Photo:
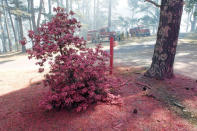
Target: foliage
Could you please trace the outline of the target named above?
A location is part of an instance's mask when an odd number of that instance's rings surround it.
[[[53,17],[51,21],[43,25],[39,28],[37,33],[32,32],[34,31],[29,31],[29,36],[34,44],[33,49],[28,51],[30,59],[35,57],[38,61],[37,64],[41,66],[38,72],[43,72],[44,70],[43,66],[45,62],[49,61],[50,67],[50,71],[45,77],[44,84],[50,88],[49,92],[41,102],[41,106],[49,110],[53,108],[59,108],[57,109],[68,108],[74,108],[78,111],[85,110],[89,104],[94,103],[98,101],[107,101],[107,94],[105,89],[110,86],[110,81],[111,81],[106,73],[108,71],[108,67],[106,63],[109,57],[108,53],[102,50],[101,49],[101,45],[97,46],[95,50],[87,48],[84,39],[77,36],[75,34],[79,29],[81,27],[79,22],[73,17],[73,12],[68,13],[70,14],[65,13],[63,8],[58,7],[53,9],[56,13],[55,17]],[[20,44],[25,44],[27,40],[24,39]]]
[[[188,12],[192,12],[192,10],[193,10],[195,6],[193,6],[197,4],[197,0],[185,0],[185,11]]]
[[[132,0],[128,0],[128,4],[132,12],[136,18],[137,20],[138,18],[138,25],[142,25],[155,27],[155,25],[157,25],[159,21],[160,12],[159,8],[158,8],[147,2],[143,1]],[[157,0],[153,0],[154,2],[158,3],[161,1]]]
[[[124,17],[120,16],[121,17],[118,17],[120,27],[126,31],[130,28],[132,28],[132,27],[137,25],[138,23],[138,19],[134,18],[133,19],[128,17]]]

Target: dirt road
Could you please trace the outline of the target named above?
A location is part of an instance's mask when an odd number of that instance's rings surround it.
[[[30,81],[34,81],[37,79],[42,78],[40,77],[44,76],[37,73],[37,68],[34,64],[35,61],[31,60],[32,61],[28,60],[26,55],[19,55],[15,57],[4,58],[0,58],[0,84],[1,94],[3,94],[9,92],[9,90],[8,89],[14,87],[17,91],[18,87],[22,87],[17,84],[13,84],[15,83],[19,83],[18,80],[20,80],[23,86],[24,85],[29,84]],[[115,47],[114,52],[115,65],[125,65],[142,66],[149,67],[151,63],[151,60],[154,48],[155,41],[150,41],[146,42],[143,42],[139,43],[135,42],[130,42],[122,44],[119,44],[119,45]],[[193,42],[180,40],[177,48],[177,52],[175,62],[175,72],[192,78],[197,79],[197,44]],[[105,43],[104,45],[103,43],[104,50],[109,50],[109,43]],[[7,89],[5,90],[3,92],[3,89]]]
[[[114,54],[115,64],[127,65],[142,66],[148,67],[150,66],[153,53],[154,49],[155,41],[149,41],[147,42],[138,43],[136,42],[132,42],[124,44],[120,44],[117,46],[115,48]],[[197,45],[196,43],[180,39],[179,42],[177,49],[176,57],[175,60],[175,64],[174,69],[175,67],[175,72],[192,78],[197,79]],[[104,48],[105,50],[109,50],[109,46],[106,44],[104,44]]]

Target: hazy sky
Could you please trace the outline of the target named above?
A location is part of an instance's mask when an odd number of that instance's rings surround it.
[[[129,12],[128,3],[127,1],[129,0],[119,0],[119,4],[116,9],[118,9],[115,11],[120,12],[118,13],[122,16],[129,16]]]

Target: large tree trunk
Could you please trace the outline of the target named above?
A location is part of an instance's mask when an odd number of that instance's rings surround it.
[[[162,0],[161,4],[160,15],[160,20],[157,35],[157,39],[156,43],[152,60],[152,63],[150,69],[149,68],[145,74],[145,76],[146,76],[158,79],[172,78],[174,76],[173,73],[173,66],[175,57],[178,38],[180,27],[181,19],[183,8],[183,0]]]

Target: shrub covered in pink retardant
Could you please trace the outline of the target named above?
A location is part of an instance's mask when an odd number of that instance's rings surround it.
[[[108,53],[102,50],[99,44],[95,49],[91,49],[86,47],[86,41],[75,34],[77,32],[78,32],[81,26],[79,22],[73,17],[74,13],[72,11],[68,14],[63,11],[65,10],[59,7],[54,9],[56,14],[51,21],[45,24],[41,25],[37,32],[29,31],[29,38],[33,41],[34,45],[32,50],[28,50],[29,56],[30,59],[34,57],[39,61],[36,64],[40,65],[39,73],[44,71],[43,67],[44,63],[49,62],[50,66],[50,71],[45,77],[44,84],[50,88],[49,92],[40,103],[42,107],[49,110],[55,108],[61,109],[64,108],[74,108],[78,111],[84,110],[91,104],[100,101],[106,101],[107,95],[105,89],[110,86],[108,75],[108,66],[106,63],[109,57]],[[22,42],[23,46],[26,41],[25,38]]]

